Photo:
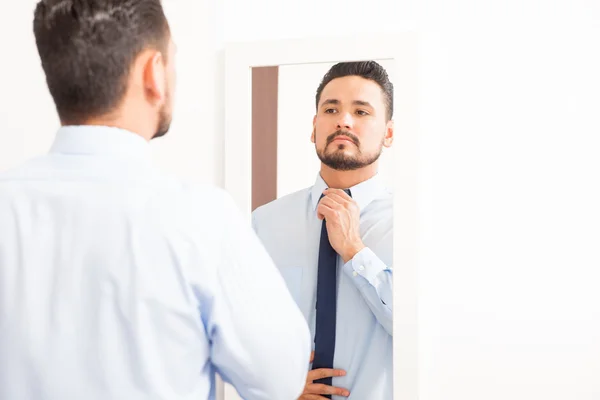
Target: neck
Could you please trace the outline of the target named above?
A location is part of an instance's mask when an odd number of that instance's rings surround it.
[[[75,125],[104,126],[118,128],[137,134],[147,141],[151,140],[154,133],[153,125],[149,118],[139,118],[140,113],[126,112],[122,109],[117,112],[106,115],[92,118],[73,124]]]
[[[324,164],[321,165],[320,175],[329,188],[340,189],[345,189],[350,188],[373,177],[377,174],[377,162],[360,169],[348,171],[339,171],[331,168]]]

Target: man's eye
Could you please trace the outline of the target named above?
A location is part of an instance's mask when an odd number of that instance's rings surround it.
[[[331,113],[329,114],[334,113],[335,113],[336,110],[331,108],[328,109],[327,110],[326,108],[325,113]]]
[[[363,110],[357,110],[357,114],[362,116],[369,115],[369,113]]]

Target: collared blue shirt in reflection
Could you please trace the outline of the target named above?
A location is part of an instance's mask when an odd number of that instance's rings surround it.
[[[374,399],[381,400],[391,400],[393,395],[392,346],[392,292],[393,214],[392,193],[385,186],[380,177],[376,176],[351,188],[352,196],[360,208],[360,228],[362,240],[367,247],[346,264],[338,256],[338,287],[336,340],[334,367],[346,370],[347,376],[333,378],[333,385],[348,389],[351,393],[349,399],[356,400]],[[315,313],[319,242],[322,221],[317,218],[316,210],[320,196],[327,186],[319,174],[312,187],[282,197],[253,211],[253,227],[281,272],[292,294],[309,324],[313,339],[315,331]],[[333,399],[344,399],[333,395]]]
[[[304,387],[311,343],[308,326],[267,252],[258,240],[246,218],[242,217],[229,195],[217,188],[186,185],[165,177],[151,166],[150,146],[142,137],[126,131],[104,127],[61,127],[50,152],[0,176],[0,399],[78,399],[95,400],[118,399],[215,399],[215,372],[234,385],[245,399],[296,399]]]

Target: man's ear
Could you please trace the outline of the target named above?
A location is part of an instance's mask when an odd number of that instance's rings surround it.
[[[146,95],[150,101],[156,104],[160,104],[164,103],[167,95],[167,74],[166,67],[162,53],[155,51],[149,51],[145,58],[145,61],[143,67],[143,82]]]
[[[394,122],[395,121],[391,120],[387,122],[386,127],[386,133],[384,138],[383,145],[388,148],[391,147],[394,139]]]

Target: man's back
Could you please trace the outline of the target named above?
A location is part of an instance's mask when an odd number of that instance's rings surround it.
[[[246,399],[292,398],[301,392],[310,350],[308,328],[286,289],[281,277],[228,196],[219,189],[188,188],[165,178],[150,167],[148,144],[138,136],[118,129],[88,128],[62,128],[50,154],[0,176],[0,398],[29,399],[205,399],[214,397],[214,372],[234,384]],[[273,376],[285,366],[286,374]]]

